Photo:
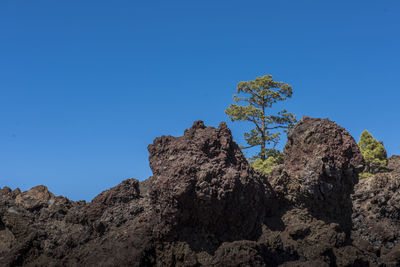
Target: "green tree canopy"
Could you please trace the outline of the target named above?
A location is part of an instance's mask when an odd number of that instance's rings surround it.
[[[276,166],[283,163],[283,154],[278,151],[277,151],[276,155],[271,155],[265,160],[260,159],[262,158],[255,159],[254,161],[250,162],[252,167],[256,170],[267,174],[271,173],[275,167]]]
[[[254,128],[244,134],[248,146],[242,149],[260,146],[260,151],[253,159],[255,160],[260,159],[264,161],[271,156],[276,157],[279,152],[275,148],[280,139],[281,132],[286,130],[296,123],[296,116],[283,110],[275,114],[269,114],[271,106],[278,102],[283,101],[292,96],[293,92],[292,87],[286,83],[274,81],[271,75],[266,76],[258,77],[252,81],[246,81],[240,82],[237,86],[237,92],[241,96],[233,95],[235,103],[231,105],[224,111],[232,121],[247,121],[253,124]],[[236,103],[243,103],[246,105],[241,105]]]
[[[383,166],[384,168],[387,164],[387,154],[382,142],[377,140],[366,130],[364,130],[361,135],[359,141],[358,145],[364,157],[367,167],[367,172],[377,173]]]

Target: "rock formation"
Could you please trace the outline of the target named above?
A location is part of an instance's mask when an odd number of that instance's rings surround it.
[[[358,173],[363,167],[363,158],[354,140],[345,130],[329,120],[315,119],[305,117],[288,133],[288,141],[284,149],[285,163],[276,167],[270,175],[263,175],[253,170],[232,138],[231,132],[223,122],[218,128],[207,127],[199,120],[181,137],[164,136],[157,139],[148,147],[153,176],[144,181],[129,179],[97,196],[89,203],[82,201],[75,202],[59,196],[55,196],[42,185],[25,192],[8,188],[0,189],[0,266],[379,266],[400,266],[400,157],[391,157],[388,168],[392,171],[358,181]]]
[[[284,149],[284,168],[281,175],[275,175],[271,178],[271,182],[281,186],[274,191],[284,190],[284,196],[292,205],[304,207],[316,217],[328,221],[333,221],[350,230],[352,206],[350,195],[353,191],[355,185],[358,181],[358,173],[363,169],[364,160],[354,139],[345,129],[326,119],[312,119],[305,116],[287,135],[288,140]]]
[[[240,151],[239,147],[233,142],[231,133],[224,122],[216,129],[209,127],[205,127],[203,123],[198,121],[181,137],[163,137],[155,139],[154,143],[149,146],[150,158],[150,165],[154,174],[149,194],[153,203],[159,206],[160,214],[159,218],[163,228],[171,230],[174,238],[186,232],[194,243],[206,236],[213,236],[210,244],[243,239],[253,239],[256,233],[260,231],[261,222],[269,205],[268,200],[272,194],[264,187],[260,176],[254,172]]]

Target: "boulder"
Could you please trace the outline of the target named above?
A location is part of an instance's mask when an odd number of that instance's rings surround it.
[[[29,190],[19,194],[18,193],[15,199],[16,204],[18,204],[29,210],[39,210],[44,207],[51,205],[54,203],[54,198],[55,196],[50,192],[46,186],[41,185],[32,188]]]
[[[351,207],[350,194],[353,192],[354,186],[358,181],[358,173],[364,168],[364,159],[354,139],[346,130],[335,123],[327,119],[316,119],[307,117],[303,117],[289,132],[287,136],[288,140],[284,148],[284,164],[282,174],[272,182],[275,187],[279,185],[278,191],[284,191],[287,199],[296,206],[301,206],[306,207],[317,216],[334,219],[342,216],[351,213]]]

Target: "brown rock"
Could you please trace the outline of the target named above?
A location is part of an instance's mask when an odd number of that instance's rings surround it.
[[[23,206],[25,209],[32,210],[37,210],[42,208],[51,204],[52,201],[49,200],[53,199],[54,201],[54,195],[48,190],[46,186],[41,185],[32,188],[29,190],[24,192],[17,195],[15,199],[16,204]]]
[[[316,119],[305,117],[288,133],[288,140],[284,150],[284,168],[283,173],[272,181],[273,187],[282,186],[278,191],[284,191],[288,200],[296,205],[307,207],[314,215],[324,219],[338,222],[342,224],[348,224],[351,211],[351,205],[350,195],[353,191],[354,186],[358,181],[358,174],[363,168],[364,160],[352,136],[344,129],[333,122],[326,119]]]
[[[379,258],[378,261],[389,266],[396,266],[400,264],[400,258],[398,257],[400,249],[400,193],[400,156],[394,156],[389,159],[388,166],[392,171],[390,172],[377,174],[369,178],[361,179],[355,188],[355,193],[352,195],[353,207],[354,205],[352,217],[353,225],[353,230],[351,234],[355,245],[365,253],[371,261],[375,258]]]
[[[189,238],[193,238],[193,231],[213,236],[212,240],[204,241],[217,244],[223,241],[231,241],[239,239],[254,239],[259,232],[262,220],[269,204],[267,200],[271,197],[271,192],[265,189],[260,177],[252,169],[237,145],[233,142],[231,133],[224,122],[217,129],[210,127],[205,127],[202,121],[198,121],[181,137],[165,136],[155,139],[153,144],[148,147],[150,154],[150,165],[153,171],[154,175],[150,193],[152,201],[159,206],[162,231],[171,231],[170,236],[180,236],[184,228],[190,228]]]
[[[6,187],[0,190],[0,266],[380,266],[400,266],[399,250],[400,238],[400,156],[391,157],[388,166],[391,172],[378,174],[357,183],[357,173],[362,168],[363,160],[353,139],[345,130],[329,120],[304,118],[290,131],[285,149],[285,164],[277,167],[268,177],[256,172],[250,166],[237,145],[233,142],[231,133],[223,122],[218,128],[207,127],[199,120],[180,137],[162,136],[149,146],[150,164],[155,175],[144,181],[129,179],[97,196],[91,203],[71,201],[63,197],[56,197],[42,185],[23,192]]]

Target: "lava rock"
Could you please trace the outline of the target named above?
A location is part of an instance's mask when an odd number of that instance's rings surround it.
[[[363,158],[353,138],[342,128],[327,119],[315,119],[304,117],[289,133],[284,152],[284,164],[276,167],[268,176],[254,171],[233,139],[230,131],[224,122],[217,128],[205,126],[202,121],[198,121],[180,137],[165,136],[158,138],[148,147],[150,164],[154,175],[146,180],[127,179],[116,186],[102,192],[89,203],[69,200],[65,197],[55,196],[42,185],[23,192],[5,187],[0,190],[0,266],[400,266],[400,155],[389,159],[387,171],[359,181],[356,174],[363,168]]]
[[[287,136],[288,140],[284,148],[284,175],[274,183],[283,185],[289,200],[297,205],[302,205],[311,211],[322,216],[332,218],[342,217],[344,213],[351,214],[351,207],[350,194],[354,191],[354,186],[358,181],[358,174],[364,167],[364,159],[353,137],[343,128],[333,122],[326,119],[316,119],[307,117],[303,117],[294,128],[290,130]]]
[[[148,147],[150,154],[150,165],[154,174],[150,195],[154,203],[158,203],[160,212],[160,226],[166,231],[171,231],[170,236],[179,236],[183,229],[189,227],[191,232],[206,233],[213,236],[214,242],[231,241],[241,239],[254,239],[259,232],[264,215],[270,204],[271,193],[264,186],[259,175],[252,168],[233,139],[230,131],[225,123],[221,123],[217,129],[212,127],[205,127],[203,121],[196,121],[190,129],[185,131],[182,137],[165,136],[155,139],[153,144]]]

